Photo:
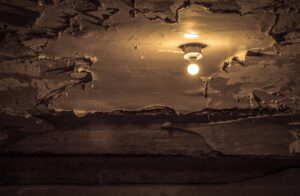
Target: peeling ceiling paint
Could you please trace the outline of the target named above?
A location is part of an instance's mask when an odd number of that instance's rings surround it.
[[[208,108],[216,109],[247,108],[299,109],[299,71],[299,12],[300,2],[293,0],[269,0],[265,1],[253,0],[190,0],[162,1],[152,0],[146,1],[110,0],[26,0],[20,1],[0,0],[0,42],[1,108],[22,109],[39,109],[52,108],[58,110],[97,111],[109,111],[121,109],[133,110],[152,105],[168,106],[179,111],[196,111]],[[196,42],[208,45],[203,51],[204,58],[200,60],[201,73],[193,78],[186,73],[187,62],[183,58],[183,54],[179,46],[191,42]],[[195,32],[200,36],[191,40],[184,38],[184,33]]]

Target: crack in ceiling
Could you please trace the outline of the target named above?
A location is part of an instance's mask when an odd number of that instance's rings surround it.
[[[103,0],[61,0],[37,1],[25,0],[21,2],[0,0],[0,46],[1,82],[2,86],[0,93],[3,98],[0,103],[2,108],[24,109],[37,108],[53,108],[65,110],[108,111],[122,109],[135,109],[154,104],[166,105],[177,110],[192,111],[208,108],[224,109],[229,108],[252,108],[299,109],[299,22],[299,2],[292,0],[270,0],[266,1],[252,0],[229,0],[223,1],[211,0],[141,1],[117,0],[113,1]],[[191,30],[199,32],[199,37],[195,40],[207,44],[208,48],[203,50],[204,58],[201,62],[202,73],[196,79],[186,75],[184,70],[185,62],[178,46],[189,41],[184,39],[183,34]]]

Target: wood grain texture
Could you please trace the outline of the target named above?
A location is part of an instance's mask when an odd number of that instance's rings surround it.
[[[0,184],[5,185],[36,185],[40,184],[47,185],[78,185],[121,184],[222,184],[242,182],[279,174],[293,170],[292,174],[299,178],[300,158],[294,158],[249,157],[237,157],[193,158],[178,156],[128,156],[61,156],[40,156],[26,156],[0,157]],[[285,183],[278,180],[276,183]]]
[[[132,121],[112,123],[114,116],[105,121],[101,115],[98,119],[93,115],[89,118],[80,118],[66,115],[64,120],[56,117],[42,118],[37,117],[12,121],[8,120],[1,129],[1,133],[5,134],[0,142],[0,154],[55,154],[59,155],[78,154],[93,154],[102,155],[109,154],[156,155],[180,155],[197,157],[198,156],[233,155],[252,155],[263,156],[267,155],[278,156],[290,156],[289,151],[289,145],[297,139],[289,132],[295,128],[294,123],[300,121],[299,116],[295,115],[262,116],[225,121],[202,123],[185,122],[183,123],[170,119],[164,123],[160,122],[160,118],[156,117],[157,122],[153,122],[155,116],[149,123],[130,123]]]

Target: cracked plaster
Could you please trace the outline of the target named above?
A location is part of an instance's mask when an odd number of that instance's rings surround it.
[[[1,81],[17,81],[13,84],[27,84],[18,92],[25,95],[24,90],[34,92],[36,98],[31,101],[23,102],[17,98],[2,100],[2,108],[11,107],[15,109],[43,107],[65,110],[108,111],[120,109],[137,109],[153,104],[166,105],[180,111],[193,111],[208,108],[224,109],[229,108],[249,108],[262,107],[299,109],[299,88],[298,19],[299,2],[293,0],[277,1],[238,0],[214,1],[209,0],[187,1],[182,0],[170,1],[120,1],[94,0],[84,1],[78,0],[32,1],[28,0],[20,2],[2,0],[0,14],[6,17],[1,17]],[[190,30],[198,32],[200,36],[192,42],[200,42],[209,46],[203,50],[204,57],[201,61],[201,74],[194,78],[185,74],[186,63],[178,46],[191,40],[183,39],[183,34]],[[19,20],[11,20],[14,16]]]

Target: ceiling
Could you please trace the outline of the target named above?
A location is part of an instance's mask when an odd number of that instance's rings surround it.
[[[183,112],[201,110],[207,108],[219,109],[238,108],[254,108],[299,109],[300,80],[299,55],[299,11],[300,3],[295,0],[265,0],[193,0],[146,0],[113,0],[24,0],[20,1],[0,0],[0,64],[1,68],[0,91],[2,110],[24,110],[39,109],[72,110],[76,112],[109,111],[122,109],[135,110],[151,106],[167,106]],[[183,52],[178,46],[188,43],[201,43],[207,46],[202,51],[204,57],[199,61],[200,73],[195,76],[188,75],[186,69],[188,63],[183,57]],[[192,39],[184,38],[186,33],[196,33],[199,37]]]

